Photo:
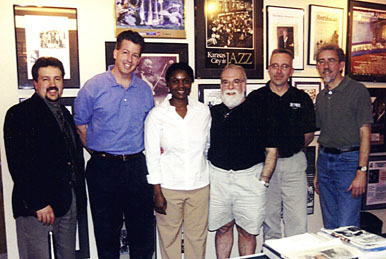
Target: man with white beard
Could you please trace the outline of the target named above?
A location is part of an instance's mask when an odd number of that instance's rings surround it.
[[[265,209],[266,191],[270,177],[275,167],[277,156],[276,144],[270,136],[272,130],[268,128],[269,124],[265,123],[266,117],[262,112],[254,110],[252,105],[245,102],[246,74],[243,67],[231,64],[224,68],[221,75],[221,87],[223,103],[212,107],[211,143],[208,155],[210,163],[210,179],[211,183],[209,213],[209,231],[216,231],[215,243],[217,258],[230,258],[233,242],[233,231],[235,224],[238,232],[238,248],[241,256],[255,253],[256,245],[256,235],[258,235],[265,216]]]

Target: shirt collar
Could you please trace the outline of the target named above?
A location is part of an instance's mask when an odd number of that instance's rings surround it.
[[[265,87],[266,91],[267,91],[272,94],[276,96],[280,97],[280,96],[275,93],[271,90],[270,85],[271,80],[270,80],[266,83]],[[288,89],[281,97],[283,97],[288,94],[292,92],[294,89],[292,88],[295,88],[291,86],[289,82],[288,83],[289,87]]]
[[[112,87],[122,86],[116,81],[116,80],[112,72],[112,70],[114,67],[114,65],[109,65],[108,67],[107,74],[107,78],[109,81]],[[128,88],[133,87],[137,87],[137,80],[139,80],[139,79],[133,71],[132,73],[132,78],[130,84]]]
[[[197,106],[198,102],[193,98],[189,95],[188,98],[188,102],[187,109],[195,109]],[[160,106],[164,108],[170,109],[170,108],[174,109],[174,106],[170,105],[170,103],[169,101],[171,97],[169,99],[168,96],[161,102]]]
[[[332,91],[333,92],[344,92],[351,79],[350,78],[346,76],[339,84],[337,87],[332,90],[329,90],[328,87],[325,87],[325,89],[323,89],[325,96],[328,92]]]

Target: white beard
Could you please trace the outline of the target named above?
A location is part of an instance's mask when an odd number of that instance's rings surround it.
[[[236,90],[232,90],[226,89],[222,94],[222,102],[230,109],[232,109],[236,107],[241,104],[244,100],[245,96],[244,97],[244,92],[242,93],[240,93]],[[236,93],[233,95],[229,95],[226,93]]]

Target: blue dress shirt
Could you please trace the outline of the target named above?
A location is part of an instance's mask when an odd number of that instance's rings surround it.
[[[108,153],[117,155],[138,153],[144,149],[144,122],[147,115],[154,105],[153,95],[150,87],[133,73],[131,82],[127,90],[117,82],[111,71],[114,65],[111,65],[106,72],[99,74],[88,80],[79,92],[74,104],[74,118],[76,125],[87,125],[87,133],[86,142],[88,148],[97,151],[103,151]]]

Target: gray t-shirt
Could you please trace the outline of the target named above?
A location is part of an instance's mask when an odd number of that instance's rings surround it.
[[[365,124],[371,124],[373,121],[370,95],[366,87],[362,84],[346,76],[342,82],[337,87],[330,91],[327,87],[318,94],[316,101],[316,126],[321,129],[319,140],[320,144],[326,147],[342,148],[343,147],[359,146],[360,142],[360,133],[359,128]]]

